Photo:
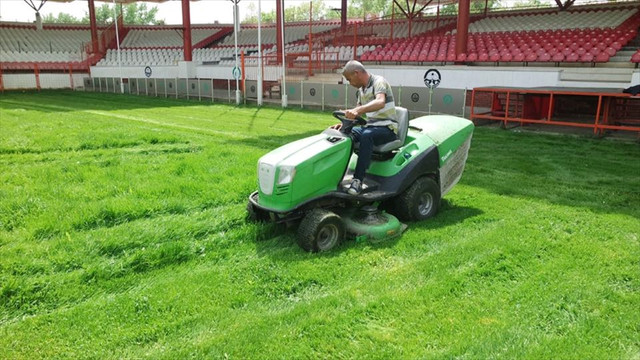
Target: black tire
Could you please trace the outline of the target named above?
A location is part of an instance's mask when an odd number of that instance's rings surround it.
[[[257,223],[260,222],[264,222],[269,220],[267,215],[255,209],[254,205],[249,201],[246,208],[247,213],[246,215],[246,219],[251,222]]]
[[[401,194],[393,200],[392,206],[394,215],[403,221],[419,221],[427,219],[435,215],[439,210],[441,199],[440,187],[436,181],[429,177],[422,177],[417,179],[414,183]]]
[[[303,218],[298,229],[297,236],[297,241],[300,247],[309,252],[328,251],[334,248],[344,240],[345,234],[345,227],[341,217],[330,211],[323,209],[313,209]]]

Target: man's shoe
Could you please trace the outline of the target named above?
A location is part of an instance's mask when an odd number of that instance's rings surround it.
[[[362,181],[358,179],[353,179],[349,188],[347,192],[351,195],[359,195],[362,190]]]

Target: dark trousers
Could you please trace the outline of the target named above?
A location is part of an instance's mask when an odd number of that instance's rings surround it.
[[[370,164],[373,151],[373,147],[379,145],[390,142],[396,139],[396,135],[388,126],[370,126],[368,127],[354,127],[352,131],[352,137],[355,141],[360,143],[359,148],[358,158],[355,169],[354,178],[361,180],[363,180],[366,172]]]

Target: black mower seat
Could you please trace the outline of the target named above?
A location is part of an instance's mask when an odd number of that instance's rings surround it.
[[[393,141],[380,145],[374,146],[373,151],[376,153],[385,153],[394,150],[403,146],[407,135],[409,124],[409,111],[405,108],[396,106],[396,120],[398,124],[398,128],[397,139]]]

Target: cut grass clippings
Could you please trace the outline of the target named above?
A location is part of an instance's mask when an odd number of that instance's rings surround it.
[[[256,163],[259,157],[282,144],[317,133],[336,121],[327,113],[274,108],[239,107],[182,100],[65,91],[5,92],[0,99],[0,358],[19,359],[60,358],[228,358],[232,359],[311,358],[342,358],[413,359],[417,358],[636,359],[640,356],[640,145],[632,142],[476,128],[463,180],[445,198],[436,218],[411,224],[402,237],[378,244],[348,241],[331,253],[307,254],[295,244],[295,229],[245,222],[247,196],[257,188]]]

